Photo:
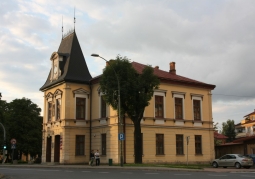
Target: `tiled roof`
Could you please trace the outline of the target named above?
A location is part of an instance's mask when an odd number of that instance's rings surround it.
[[[255,113],[255,111],[251,113],[244,116],[245,117],[252,115],[254,115]]]
[[[234,143],[238,143],[249,140],[254,140],[255,139],[255,135],[251,135],[253,136],[250,136],[239,138],[233,141]]]
[[[217,146],[215,147],[226,146],[239,145],[243,144],[242,143],[238,143],[228,142],[230,143],[225,143]]]
[[[45,83],[40,89],[41,91],[58,83],[65,82],[74,82],[84,84],[89,84],[89,83],[92,78],[89,71],[84,57],[77,37],[75,31],[74,32],[67,36],[63,39],[62,40],[58,50],[58,54],[62,55],[64,57],[62,62],[60,62],[59,66],[62,73],[61,75],[58,79],[51,82],[50,79],[51,69],[50,71],[47,79]]]
[[[219,139],[227,139],[229,137],[224,136],[226,135],[220,134],[219,133],[215,131],[214,134],[214,138]]]
[[[215,87],[215,85],[208,84],[198,81],[188,78],[178,75],[165,71],[161,70],[157,68],[154,68],[154,74],[159,77],[159,79],[163,80],[167,82],[174,83],[181,83],[186,85],[195,86],[206,87],[204,88],[214,89]],[[132,62],[132,65],[135,70],[139,73],[140,73],[141,75],[142,71],[146,65],[141,64],[136,62]]]

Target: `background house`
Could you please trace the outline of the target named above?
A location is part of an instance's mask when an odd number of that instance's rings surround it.
[[[237,132],[236,138],[233,142],[229,143],[225,143],[220,145],[215,146],[216,156],[219,157],[222,155],[229,153],[248,154],[255,154],[255,109],[254,112],[252,112],[244,116],[244,118],[241,122],[236,125],[235,124],[235,128],[236,134]]]

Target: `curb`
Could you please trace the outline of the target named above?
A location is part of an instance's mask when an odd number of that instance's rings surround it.
[[[157,167],[135,167],[123,166],[125,167],[117,166],[113,166],[103,165],[99,166],[79,165],[69,165],[49,164],[20,164],[16,165],[10,164],[2,164],[0,167],[19,168],[43,168],[72,169],[101,169],[105,170],[110,169],[129,170],[141,170],[160,171],[176,171],[195,172],[214,172],[223,173],[221,172],[230,173],[234,173],[239,172],[237,173],[251,172],[255,172],[255,168],[246,169],[242,168],[241,169],[237,169],[233,167],[231,168],[211,168],[195,169],[177,168]],[[0,179],[3,178],[0,173]]]

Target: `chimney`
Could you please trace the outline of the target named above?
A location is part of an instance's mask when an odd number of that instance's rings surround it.
[[[159,66],[155,66],[155,69],[159,69]]]
[[[170,71],[168,71],[172,74],[176,75],[175,62],[171,62],[170,65]]]

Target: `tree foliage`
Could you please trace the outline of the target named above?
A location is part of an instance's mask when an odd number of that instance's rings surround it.
[[[125,57],[117,56],[115,60],[111,60],[108,62],[109,64],[105,69],[100,79],[101,90],[104,94],[104,100],[115,109],[118,109],[118,79],[120,84],[120,94],[121,98],[120,102],[121,106],[120,113],[123,118],[125,113],[133,122],[135,130],[134,129],[135,143],[135,163],[142,163],[142,146],[141,129],[140,122],[143,117],[144,110],[146,106],[148,106],[152,96],[153,96],[154,89],[157,89],[159,85],[159,79],[154,74],[153,68],[149,66],[145,66],[141,74],[138,74],[136,70],[132,66],[129,60]]]
[[[222,125],[222,134],[228,137],[227,142],[232,142],[235,138],[236,137],[235,126],[234,120],[232,120],[228,119],[227,122],[223,122]]]
[[[20,99],[16,99],[9,103],[5,104],[4,119],[3,123],[6,130],[6,134],[7,148],[11,153],[11,148],[10,139],[15,138],[17,142],[16,145],[16,150],[26,155],[30,154],[31,156],[35,156],[37,154],[41,155],[42,139],[42,118],[40,115],[41,109],[29,99],[25,98]]]

